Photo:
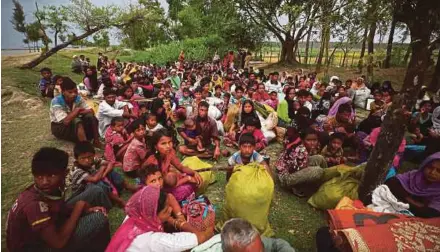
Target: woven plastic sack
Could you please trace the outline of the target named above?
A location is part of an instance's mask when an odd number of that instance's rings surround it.
[[[187,201],[182,201],[182,212],[186,217],[187,221],[191,226],[200,231],[204,231],[208,228],[213,226],[215,223],[215,211],[214,207],[210,202],[208,198],[202,195],[195,199],[194,198]]]
[[[185,158],[182,162],[182,165],[189,167],[191,169],[196,171],[200,169],[207,168],[212,168],[212,165],[201,160],[198,157],[194,156],[193,157],[189,157]],[[211,171],[204,171],[206,172],[201,172],[199,173],[203,180],[202,184],[197,190],[197,194],[199,195],[204,193],[209,185],[215,182],[215,176],[213,172]]]
[[[237,104],[229,106],[224,125],[224,128],[225,132],[229,132],[229,130],[236,121],[236,118],[239,112],[240,112],[240,108]]]
[[[270,206],[273,198],[274,188],[274,182],[264,166],[256,163],[252,163],[247,165],[239,165],[234,167],[234,171],[225,189],[225,202],[223,208],[223,215],[222,222],[219,222],[217,227],[221,228],[224,222],[232,218],[242,218],[248,221],[257,228],[261,235],[268,237],[273,236],[274,234],[269,222],[268,218]]]
[[[275,134],[276,134],[276,138],[277,142],[281,143],[282,145],[284,142],[284,141],[287,130],[286,128],[278,127],[278,126],[274,128]]]
[[[340,167],[334,170],[339,174],[332,178],[323,184],[321,186],[318,190],[308,201],[309,204],[316,208],[323,210],[330,209],[334,209],[340,200],[345,196],[350,198],[354,200],[358,199],[358,189],[363,170],[363,167],[354,167],[349,169],[345,167]]]

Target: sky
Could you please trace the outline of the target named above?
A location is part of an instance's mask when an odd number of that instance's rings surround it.
[[[9,22],[12,18],[13,12],[13,4],[12,0],[1,0],[1,49],[10,49],[25,48],[26,46],[22,41],[24,37],[23,34],[19,33],[13,29],[13,25]],[[23,7],[26,17],[26,22],[33,22],[33,17],[32,13],[36,10],[35,4],[35,0],[19,0]],[[124,6],[129,5],[130,1],[134,2],[137,0],[89,0],[94,4],[100,6],[110,4],[114,4],[120,6]],[[37,0],[40,9],[45,5],[54,5],[56,6],[68,4],[71,2],[68,0]],[[159,0],[163,8],[167,11],[168,7],[166,0]],[[111,36],[111,44],[117,44],[118,42],[115,36]]]

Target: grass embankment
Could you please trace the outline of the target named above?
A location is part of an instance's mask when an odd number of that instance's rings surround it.
[[[48,109],[49,105],[48,101],[43,101],[37,97],[36,84],[40,78],[39,69],[43,67],[50,67],[55,74],[69,76],[77,82],[82,81],[82,75],[73,74],[70,70],[71,58],[73,54],[84,54],[91,59],[92,64],[96,62],[97,56],[93,51],[69,51],[65,50],[58,53],[45,61],[35,69],[29,70],[23,70],[16,68],[19,64],[24,62],[26,58],[16,56],[2,58],[2,64],[2,181],[2,248],[5,249],[5,238],[4,231],[6,216],[13,202],[17,196],[24,188],[32,183],[32,177],[30,173],[30,163],[32,155],[42,146],[51,146],[61,148],[72,154],[73,144],[58,140],[51,136]],[[306,199],[300,199],[283,190],[277,184],[269,218],[277,237],[285,239],[299,251],[313,251],[315,247],[314,237],[317,229],[325,224],[323,213],[312,208],[306,203]],[[224,197],[225,177],[224,173],[217,173],[216,178],[217,182],[209,187],[207,195],[220,211]],[[115,208],[110,211],[109,216],[113,233],[123,220],[124,214],[121,209]],[[267,150],[273,165],[281,150],[281,145],[277,143],[271,143]],[[343,78],[355,76],[351,70],[330,69]],[[287,70],[291,73],[294,68],[285,68],[278,66],[271,66],[267,72],[275,70],[280,71]],[[221,158],[215,166],[227,166],[226,158]],[[109,57],[113,57],[113,53],[109,53]],[[130,195],[124,194],[125,199]],[[30,100],[30,102],[23,102],[23,100]]]

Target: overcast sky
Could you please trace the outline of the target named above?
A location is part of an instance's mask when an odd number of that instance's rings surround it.
[[[18,48],[22,48],[26,45],[22,42],[23,38],[23,35],[14,30],[12,25],[9,21],[12,19],[13,11],[13,4],[12,0],[1,0],[1,49]],[[26,21],[29,22],[33,20],[33,16],[32,14],[36,9],[35,4],[35,0],[19,0],[23,6],[26,16]],[[101,5],[114,4],[121,6],[125,6],[129,4],[130,0],[95,0],[91,0],[91,2],[97,5]],[[67,4],[71,1],[68,0],[37,0],[40,8],[45,5],[57,5],[55,6]],[[159,0],[163,8],[167,11],[168,9],[168,5],[165,0]],[[111,36],[111,44],[117,43],[113,36]],[[131,0],[133,3],[138,0]]]

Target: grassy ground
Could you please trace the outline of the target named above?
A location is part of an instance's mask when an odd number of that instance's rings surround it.
[[[70,61],[73,54],[84,54],[96,63],[96,55],[88,51],[76,52],[63,51],[45,61],[34,70],[21,70],[15,67],[26,61],[27,57],[8,57],[2,58],[2,149],[2,200],[2,248],[5,248],[4,229],[6,216],[12,204],[19,192],[32,183],[32,178],[30,174],[30,160],[32,156],[40,147],[47,146],[58,147],[72,153],[73,144],[55,139],[51,134],[48,111],[49,102],[36,98],[36,91],[35,84],[40,79],[38,69],[46,66],[52,68],[54,73],[69,76],[78,82],[82,80],[82,76],[70,73]],[[325,224],[323,213],[312,208],[306,203],[306,199],[299,199],[291,194],[284,191],[277,184],[270,212],[269,220],[277,236],[286,240],[290,243],[299,251],[315,251],[314,236],[318,228]],[[216,205],[217,209],[221,209],[224,196],[225,177],[223,173],[216,174],[217,182],[209,187],[207,194],[211,201]],[[115,231],[122,221],[125,213],[120,209],[112,209],[109,215],[112,231]],[[281,150],[281,146],[277,143],[273,143],[266,149],[273,163],[277,158]],[[268,70],[288,71],[292,72],[293,67],[270,66]],[[352,70],[347,71],[332,69],[343,78],[353,75]],[[226,166],[226,158],[222,158],[215,165]],[[129,195],[126,194],[122,196],[128,199]]]

